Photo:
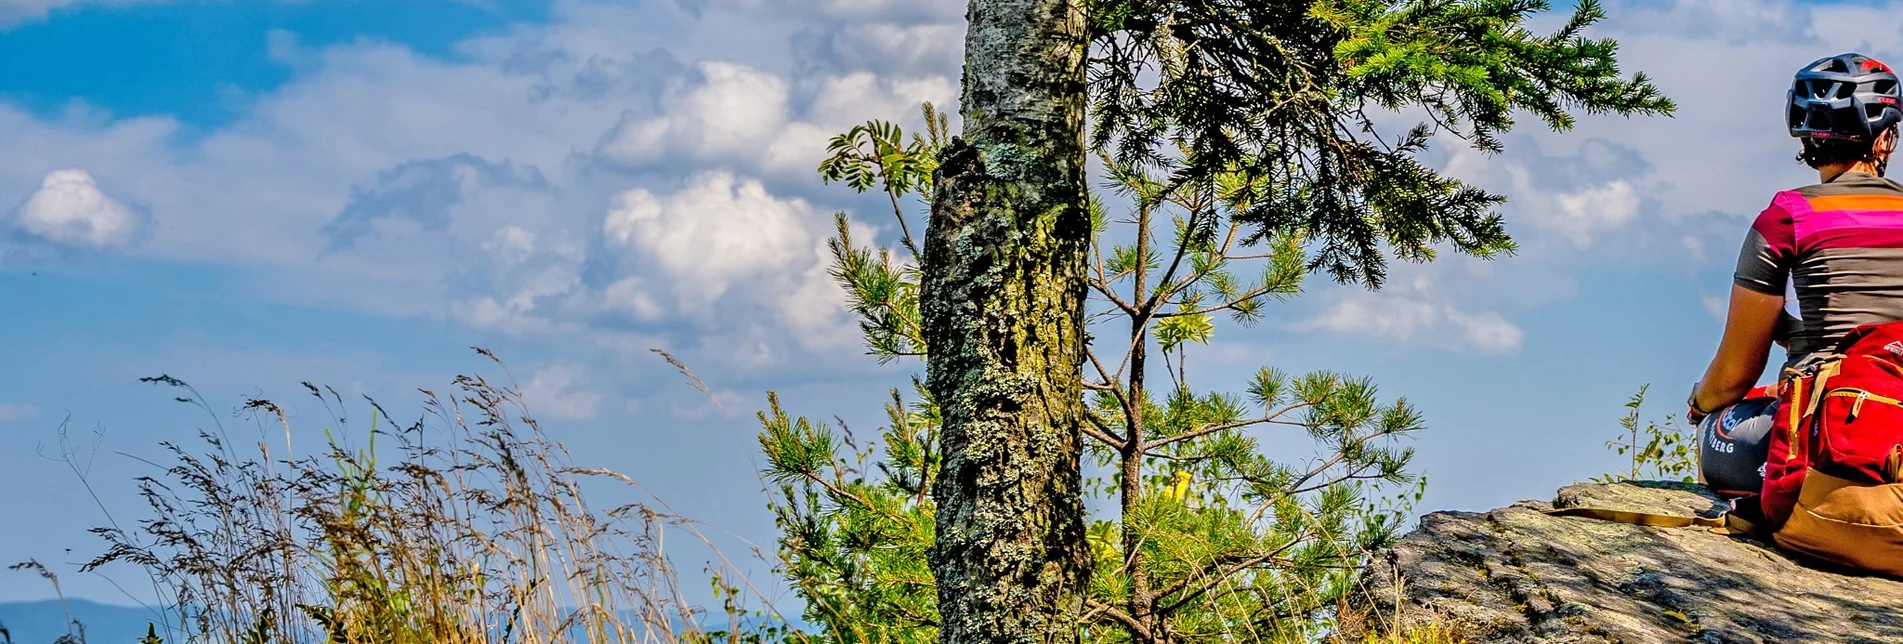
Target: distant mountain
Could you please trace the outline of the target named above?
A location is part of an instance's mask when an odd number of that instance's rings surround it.
[[[84,624],[87,644],[134,644],[145,635],[148,622],[158,619],[153,612],[142,607],[110,605],[70,598],[65,604],[73,619]],[[0,603],[0,628],[4,628],[14,644],[49,644],[69,632],[64,611],[57,600]]]

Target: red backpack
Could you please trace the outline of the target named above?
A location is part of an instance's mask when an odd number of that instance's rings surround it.
[[[1802,372],[1788,371],[1780,386],[1780,408],[1771,434],[1761,505],[1777,543],[1788,549],[1868,570],[1903,576],[1903,321],[1856,327],[1823,362]]]

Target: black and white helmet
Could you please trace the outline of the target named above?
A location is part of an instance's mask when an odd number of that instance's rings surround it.
[[[1787,120],[1791,136],[1806,139],[1829,139],[1868,142],[1903,119],[1903,96],[1899,96],[1899,78],[1888,65],[1862,54],[1846,53],[1817,60],[1796,73],[1787,106]]]

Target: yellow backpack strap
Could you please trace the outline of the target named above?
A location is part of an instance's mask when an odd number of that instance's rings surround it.
[[[1841,356],[1834,356],[1831,360],[1820,366],[1817,371],[1814,383],[1810,387],[1811,397],[1807,405],[1803,417],[1808,418],[1821,408],[1821,403],[1826,397],[1829,379],[1838,373],[1841,367]]]
[[[1576,508],[1547,509],[1543,513],[1550,516],[1587,518],[1619,523],[1651,527],[1678,528],[1697,526],[1707,528],[1713,533],[1724,534],[1748,534],[1756,531],[1757,526],[1752,522],[1729,513],[1716,517],[1690,517],[1593,508]]]

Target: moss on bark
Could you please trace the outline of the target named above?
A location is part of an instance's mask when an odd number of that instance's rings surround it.
[[[1088,574],[1080,484],[1085,277],[1090,231],[1085,203],[1083,131],[1085,26],[1082,0],[972,0],[962,103],[966,136],[945,151],[924,250],[921,313],[928,352],[928,383],[944,414],[944,469],[935,490],[938,530],[931,558],[939,589],[942,642],[1076,642]]]

